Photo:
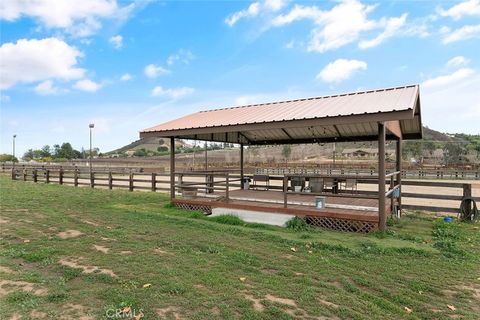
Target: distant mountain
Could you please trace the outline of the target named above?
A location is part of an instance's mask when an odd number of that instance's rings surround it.
[[[467,141],[461,138],[434,130],[424,126],[423,129],[424,136],[424,140],[427,140],[439,142],[464,142],[466,143]]]
[[[148,151],[157,151],[160,146],[166,146],[170,151],[170,143],[168,139],[159,138],[155,137],[151,137],[147,138],[142,138],[120,148],[111,151],[105,154],[109,155],[111,154],[128,153],[132,153],[140,149],[144,149]],[[179,146],[183,146],[186,144],[182,141],[177,139],[176,143],[177,147]]]
[[[170,150],[169,139],[151,137],[149,138],[142,138],[115,150],[105,153],[108,155],[122,153],[132,154],[139,149],[144,149],[148,151],[157,151],[159,146],[166,146]],[[424,140],[439,142],[467,142],[466,140],[425,127],[424,128]],[[361,142],[357,143],[351,142],[337,143],[337,151],[341,151],[345,148],[376,148],[377,144],[375,140],[372,142]],[[331,153],[332,144],[322,144],[322,148],[321,148],[315,152],[317,155],[324,154],[326,155]],[[176,141],[177,147],[184,146],[188,146],[184,141],[177,139]],[[281,151],[282,147],[277,147],[278,151],[278,155],[277,158],[281,158]],[[274,149],[273,147],[267,150],[267,153],[272,154]],[[298,151],[294,149],[292,153],[294,154]],[[236,151],[233,151],[236,155]]]

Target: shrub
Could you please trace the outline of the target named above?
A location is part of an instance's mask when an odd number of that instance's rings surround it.
[[[287,228],[292,230],[295,231],[305,231],[310,229],[310,227],[303,219],[298,217],[295,217],[287,221],[286,226]]]

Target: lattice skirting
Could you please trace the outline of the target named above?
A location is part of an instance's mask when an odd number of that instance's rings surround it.
[[[199,211],[205,213],[206,215],[210,215],[212,213],[212,209],[211,206],[207,205],[194,204],[180,203],[175,203],[174,205],[179,208],[186,210],[195,211]]]
[[[361,221],[341,219],[327,217],[311,216],[305,216],[304,219],[307,224],[312,225],[318,227],[346,232],[350,232],[367,233],[377,229],[378,225],[377,223],[365,221]]]

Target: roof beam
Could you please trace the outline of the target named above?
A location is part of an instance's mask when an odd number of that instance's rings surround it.
[[[267,141],[262,140],[256,141],[252,141],[249,145],[265,145],[288,144],[298,144],[321,143],[345,142],[362,141],[374,141],[378,140],[378,135],[368,135],[366,136],[359,136],[354,138],[348,137],[339,137],[317,138],[313,138],[291,139],[271,140]],[[398,138],[394,135],[388,134],[386,137],[387,140],[395,140]]]
[[[396,120],[394,121],[389,121],[385,122],[385,125],[386,129],[396,136],[398,138],[402,139],[402,132],[400,124],[400,121]]]
[[[230,125],[226,126],[217,126],[183,129],[159,131],[144,131],[140,132],[140,138],[151,137],[155,137],[184,136],[198,134],[208,134],[230,132],[272,129],[291,128],[299,128],[311,126],[328,126],[344,124],[362,123],[370,122],[374,123],[395,120],[412,119],[412,109],[402,110],[403,111],[385,112],[345,116],[328,117],[322,118],[307,119],[289,120],[272,122]]]
[[[282,131],[286,134],[289,139],[293,139],[291,135],[285,130],[287,129],[281,128]]]

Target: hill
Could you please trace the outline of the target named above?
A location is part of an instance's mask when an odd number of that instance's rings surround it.
[[[136,150],[145,149],[146,151],[150,151],[157,152],[159,147],[167,147],[170,151],[170,143],[168,139],[159,138],[153,137],[147,138],[142,138],[122,147],[111,151],[106,153],[107,155],[125,153],[129,153],[133,154]],[[177,148],[182,147],[187,144],[181,140],[177,140],[176,143]]]

